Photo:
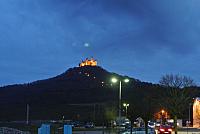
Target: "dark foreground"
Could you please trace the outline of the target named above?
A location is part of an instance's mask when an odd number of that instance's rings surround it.
[[[129,130],[125,130],[125,128],[108,128],[101,126],[92,128],[77,127],[73,128],[73,134],[130,134],[130,132]],[[3,130],[7,130],[4,128],[13,129],[17,129],[18,132],[25,132],[22,134],[37,134],[37,131],[41,124],[35,124],[27,125],[23,123],[0,123],[0,133],[4,134],[3,133]],[[179,128],[178,133],[179,134],[200,134],[200,129],[192,128]],[[51,126],[51,134],[63,134],[63,124],[50,124]],[[135,131],[133,128],[132,134],[145,134],[145,131],[143,130],[139,131]],[[155,131],[150,131],[149,134],[156,134]]]

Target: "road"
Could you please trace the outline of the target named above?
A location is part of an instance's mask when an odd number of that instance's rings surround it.
[[[73,134],[118,134],[115,132],[110,132],[96,131],[74,131]],[[179,131],[178,134],[200,134],[200,130],[199,132],[191,132]],[[133,132],[132,134],[145,134],[145,132]],[[130,133],[131,132],[127,133],[125,134],[130,134]],[[174,134],[174,133],[175,132],[171,133]]]

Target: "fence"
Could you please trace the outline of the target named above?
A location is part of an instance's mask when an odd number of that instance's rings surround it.
[[[4,127],[0,127],[0,134],[30,134],[30,132],[25,132],[12,128]]]

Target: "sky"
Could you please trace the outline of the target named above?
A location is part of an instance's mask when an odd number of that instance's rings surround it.
[[[19,83],[24,83],[49,78],[64,72],[69,68],[75,67],[83,59],[93,57],[98,60],[98,65],[109,71],[139,79],[147,82],[158,83],[162,75],[169,74],[175,74],[184,75],[192,78],[199,86],[200,82],[200,77],[199,73],[200,63],[200,0],[104,0],[0,0],[0,85],[7,85]]]

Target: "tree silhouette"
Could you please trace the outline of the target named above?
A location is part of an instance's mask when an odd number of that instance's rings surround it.
[[[112,107],[106,107],[105,110],[105,114],[106,122],[111,122],[117,118],[117,114],[116,110],[117,112],[116,108],[111,106]],[[111,125],[112,125],[112,124],[111,123]]]
[[[195,86],[195,84],[193,80],[191,78],[184,76],[169,74],[168,74],[164,76],[163,75],[159,83],[166,89],[163,93],[160,103],[161,106],[168,110],[168,111],[171,115],[173,117],[174,121],[175,134],[177,134],[177,119],[178,117],[182,117],[183,115],[184,110],[188,107],[189,102],[191,98],[187,89],[186,91],[186,88],[190,87]]]

